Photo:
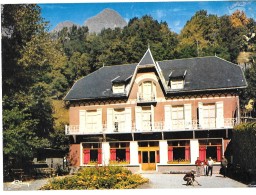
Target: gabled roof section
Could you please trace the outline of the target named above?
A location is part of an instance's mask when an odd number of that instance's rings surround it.
[[[153,58],[152,54],[150,50],[150,48],[148,48],[148,49],[138,64],[138,66],[143,65],[155,65],[155,62]]]

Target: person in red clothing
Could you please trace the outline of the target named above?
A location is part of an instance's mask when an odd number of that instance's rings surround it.
[[[200,177],[201,169],[201,161],[198,156],[196,162],[195,160],[196,170],[196,176],[199,177]]]

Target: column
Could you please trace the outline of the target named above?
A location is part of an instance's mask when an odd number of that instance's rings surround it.
[[[160,140],[159,143],[160,152],[159,150],[160,158],[160,163],[161,165],[166,164],[167,164],[168,158],[168,147],[167,140]]]
[[[139,164],[138,155],[138,142],[136,141],[131,141],[130,144],[130,164],[133,165],[137,165]]]
[[[190,141],[190,149],[191,159],[191,163],[194,164],[197,159],[198,156],[199,158],[199,143],[197,139],[193,139],[191,140]]]
[[[110,147],[109,142],[102,142],[102,165],[107,165],[109,164],[110,156]]]

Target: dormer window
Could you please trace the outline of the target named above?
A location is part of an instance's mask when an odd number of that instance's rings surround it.
[[[113,94],[124,94],[126,93],[126,89],[132,76],[131,75],[127,76],[129,75],[121,75],[123,76],[118,76],[114,78],[111,82],[112,82],[112,88]]]
[[[184,80],[171,80],[171,89],[175,90],[178,89],[183,89],[184,87]]]
[[[117,84],[113,84],[113,92],[114,94],[123,93],[125,92],[125,85],[121,83]]]
[[[184,82],[187,71],[188,70],[182,70],[178,69],[180,70],[175,70],[171,71],[170,75],[169,76],[169,80],[168,85],[170,86],[171,90],[174,90],[183,89],[184,87],[185,82]]]

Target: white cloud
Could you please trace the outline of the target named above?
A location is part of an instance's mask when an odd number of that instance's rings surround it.
[[[164,17],[166,16],[166,10],[156,10],[155,13],[156,19],[160,20]]]
[[[178,21],[174,21],[174,26],[176,26],[176,27],[180,25],[181,21],[179,19]]]

